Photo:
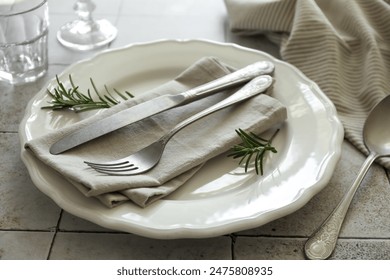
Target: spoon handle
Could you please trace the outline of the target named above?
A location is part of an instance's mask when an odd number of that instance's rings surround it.
[[[369,155],[363,164],[354,182],[337,206],[324,222],[317,230],[307,241],[304,247],[305,254],[308,259],[324,260],[330,257],[334,250],[342,224],[351,202],[359,186],[370,167],[377,157],[376,153],[370,153]]]

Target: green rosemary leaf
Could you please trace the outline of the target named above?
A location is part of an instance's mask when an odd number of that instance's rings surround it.
[[[120,103],[121,102],[115,99],[115,98],[108,89],[106,85],[104,85],[106,91],[109,97],[113,102],[114,104],[115,102],[115,105]],[[106,96],[105,96],[106,98],[108,97]]]
[[[261,142],[268,142],[269,140],[263,138],[251,132],[250,131],[250,135],[255,139],[256,139]]]
[[[248,172],[248,168],[250,164],[250,161],[253,155],[253,153],[248,152],[247,161],[246,159],[245,168],[245,172]]]
[[[90,82],[94,90],[98,97],[102,102],[106,102],[101,96],[98,90],[97,91],[97,87],[96,87],[94,82],[92,78],[90,78]]]
[[[255,168],[256,174],[263,174],[263,173],[262,169],[260,165],[262,153],[258,152],[256,155],[255,162]],[[260,172],[259,170],[260,168]]]
[[[134,98],[134,95],[127,91],[124,92],[126,93],[128,97],[133,98]],[[116,91],[115,88],[114,90]]]
[[[55,110],[68,109],[77,112],[96,109],[108,108],[117,104],[120,103],[120,99],[127,100],[134,97],[132,94],[127,91],[124,93],[120,93],[118,90],[114,89],[115,95],[111,92],[105,84],[104,86],[107,93],[104,95],[99,92],[92,78],[90,78],[90,82],[93,90],[97,97],[96,101],[92,96],[91,91],[89,88],[85,94],[80,89],[75,83],[71,75],[69,75],[69,79],[70,87],[67,89],[64,84],[60,80],[58,76],[56,76],[57,87],[52,90],[47,89],[48,94],[52,100],[48,102],[50,105],[41,107],[43,109],[50,109]]]
[[[61,98],[61,94],[59,93],[58,89],[54,89],[54,96],[56,100]]]
[[[73,79],[71,75],[69,75],[69,81],[72,87],[73,88],[77,88],[78,86],[77,87],[73,81]]]
[[[65,92],[66,94],[66,90],[63,84],[63,83],[60,82],[58,77],[56,74],[56,78],[58,86],[58,90],[61,91]]]
[[[241,156],[240,155],[241,159],[239,162],[239,165],[241,165],[244,161],[248,155],[249,151],[245,150],[244,150]]]
[[[49,89],[46,90],[47,94],[49,94],[54,100],[56,97],[56,95],[52,93]]]
[[[113,89],[118,96],[119,96],[124,100],[128,100],[128,98],[117,90],[115,89]]]
[[[76,95],[76,97],[78,97],[73,99],[77,100],[75,99],[79,98],[78,99],[81,101],[88,102],[92,101],[90,100],[92,99],[80,92],[78,87],[74,87],[73,92],[72,90],[72,95]]]
[[[242,140],[242,144],[234,145],[231,150],[231,153],[227,155],[235,159],[240,157],[239,165],[244,164],[245,172],[248,172],[249,167],[252,161],[251,161],[254,157],[254,162],[255,170],[256,174],[260,174],[263,175],[264,157],[267,152],[277,153],[276,147],[271,146],[272,142],[279,130],[278,130],[272,135],[270,139],[264,139],[252,133],[248,133],[241,129],[236,129],[235,131]]]
[[[113,105],[117,105],[119,102],[110,96],[106,95],[104,95],[104,98],[108,101],[112,103]]]
[[[253,147],[254,147],[258,146],[263,145],[257,141],[256,140],[255,138],[251,137],[251,135],[247,133],[241,129],[239,129],[241,137],[246,145],[246,146]]]

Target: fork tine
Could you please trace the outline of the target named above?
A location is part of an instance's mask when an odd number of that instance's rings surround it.
[[[134,164],[132,164],[128,161],[117,162],[105,163],[97,163],[87,162],[85,161],[86,164],[93,169],[101,173],[108,174],[117,174],[121,172],[125,172],[134,171],[138,169]]]
[[[116,167],[125,165],[126,164],[133,165],[135,164],[131,164],[128,160],[124,161],[112,162],[99,163],[87,161],[85,161],[83,162],[89,166],[94,167],[111,167],[115,168]]]
[[[100,173],[108,175],[119,176],[125,176],[134,175],[134,173],[137,169],[121,170],[116,170],[118,171],[112,170],[95,169],[92,167],[94,170]],[[137,171],[135,174],[138,174]]]
[[[106,167],[113,166],[113,167],[116,166],[131,163],[128,161],[120,161],[114,162],[100,163],[96,163],[92,162],[84,161],[85,165],[86,163],[87,165],[92,167],[93,166],[108,166]]]
[[[103,166],[105,165],[99,166],[94,166],[90,165],[91,168],[105,170],[123,170],[132,169],[136,169],[138,168],[133,165],[135,164],[131,164],[129,165],[110,166]]]
[[[136,168],[133,164],[132,166],[124,167],[109,168],[99,167],[91,167],[95,170],[101,172],[99,171],[116,172],[124,172],[136,170],[139,168],[137,166]]]

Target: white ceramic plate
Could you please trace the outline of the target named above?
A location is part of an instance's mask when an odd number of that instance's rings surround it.
[[[166,40],[147,43],[135,44],[120,49],[105,51],[88,60],[82,61],[71,66],[60,75],[60,79],[66,80],[70,72],[81,87],[88,87],[89,77],[120,90],[129,90],[137,95],[173,78],[195,61],[205,56],[214,56],[231,65],[240,68],[259,60],[273,61],[276,68],[274,76],[276,81],[272,95],[280,100],[288,108],[288,118],[274,142],[279,152],[267,159],[267,166],[264,176],[257,176],[254,172],[244,173],[237,163],[224,155],[216,158],[207,163],[196,176],[172,195],[155,203],[143,210],[130,202],[112,209],[108,209],[95,199],[85,197],[57,173],[42,164],[23,149],[23,145],[27,141],[79,120],[88,115],[48,111],[40,109],[49,100],[44,88],[31,100],[26,110],[26,114],[20,126],[20,133],[22,149],[22,158],[35,185],[67,212],[108,228],[154,238],[168,239],[179,238],[199,238],[217,236],[256,227],[291,213],[304,205],[327,184],[339,159],[343,135],[343,130],[333,105],[317,86],[294,67],[265,53],[230,44],[198,40]],[[54,78],[46,87],[55,86]],[[88,114],[97,114],[97,110]]]

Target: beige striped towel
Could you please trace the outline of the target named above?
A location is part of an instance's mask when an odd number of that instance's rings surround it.
[[[361,151],[367,153],[362,137],[362,130],[364,122],[369,112],[382,98],[390,93],[390,0],[376,0],[225,0],[230,22],[230,27],[233,32],[250,33],[264,33],[272,39],[278,39],[282,59],[296,66],[307,76],[318,84],[323,91],[334,103],[345,129],[345,137]],[[390,163],[381,162],[389,169]]]

